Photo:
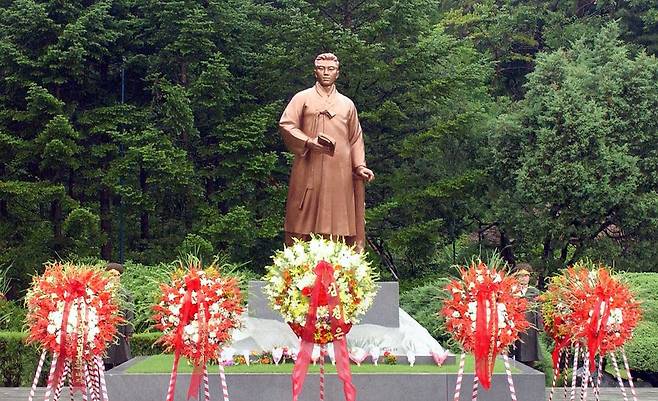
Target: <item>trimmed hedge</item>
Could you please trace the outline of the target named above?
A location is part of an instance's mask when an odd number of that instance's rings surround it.
[[[658,273],[625,273],[620,275],[623,280],[627,282],[635,293],[637,297],[642,303],[642,309],[643,313],[642,320],[633,333],[633,338],[626,344],[625,348],[629,361],[630,368],[635,372],[635,375],[654,384],[658,384],[658,353],[655,352],[658,348]]]
[[[5,331],[20,332],[24,330],[27,310],[17,301],[8,301],[0,299],[0,331]]]
[[[23,332],[0,332],[0,387],[20,387],[31,386],[37,366],[40,355],[40,350],[35,346],[26,344],[27,333]],[[134,335],[131,339],[131,350],[133,356],[151,355],[163,353],[163,348],[159,345],[154,345],[155,341],[160,338],[161,333],[143,333]],[[50,364],[50,355],[46,359],[40,378],[39,385],[45,385]]]
[[[23,332],[0,332],[0,385],[7,387],[12,387],[31,386],[37,366],[40,355],[39,349],[36,346],[24,344],[27,334]],[[47,367],[42,370],[40,381],[40,385],[45,385],[47,379],[48,369]],[[43,366],[50,366],[50,359],[48,356]]]
[[[636,371],[649,372],[654,372],[658,371],[658,344],[658,322],[642,321],[635,330],[632,338],[624,347],[629,360],[630,368]]]
[[[140,356],[155,355],[159,354],[164,353],[164,349],[161,344],[154,344],[160,338],[161,334],[160,332],[149,332],[147,333],[142,333],[136,334],[132,336],[130,342],[131,352],[132,356]]]

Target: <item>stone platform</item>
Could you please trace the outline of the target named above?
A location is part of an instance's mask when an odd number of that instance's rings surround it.
[[[457,374],[382,374],[370,373],[353,375],[353,382],[357,389],[357,400],[362,401],[452,401]],[[143,401],[161,401],[165,400],[170,374],[129,374],[124,371],[140,359],[136,358],[106,373],[107,386],[110,400]],[[229,396],[232,401],[291,401],[291,379],[289,374],[227,374]],[[543,401],[545,392],[544,375],[517,362],[515,366],[520,372],[513,375],[517,398],[524,401]],[[491,388],[488,392],[480,388],[478,400],[483,401],[510,401],[510,395],[505,374],[494,374]],[[343,401],[342,383],[335,374],[327,374],[326,379],[326,401]],[[309,374],[306,379],[300,401],[317,401],[319,396],[319,374]],[[178,374],[175,400],[185,400],[190,374]],[[222,393],[218,373],[210,372],[211,400],[222,401]],[[467,401],[471,400],[472,374],[465,374],[460,400]]]

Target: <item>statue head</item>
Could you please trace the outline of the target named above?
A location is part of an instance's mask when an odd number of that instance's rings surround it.
[[[317,82],[324,87],[329,87],[333,85],[339,76],[339,59],[332,53],[324,53],[317,56],[314,62],[314,74]]]

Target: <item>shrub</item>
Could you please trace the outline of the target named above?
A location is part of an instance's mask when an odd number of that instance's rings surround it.
[[[27,334],[23,332],[0,332],[0,385],[7,387],[31,386],[40,356],[40,352],[36,346],[32,345],[26,345],[25,341]],[[44,363],[40,378],[40,384],[43,385],[46,383],[50,362],[49,356]]]
[[[642,310],[643,312],[642,321],[649,321],[658,323],[658,273],[624,273],[619,275],[622,280],[627,282],[636,294],[638,299],[642,302]],[[656,369],[658,369],[658,365],[656,365]]]
[[[5,331],[14,331],[18,332],[24,329],[25,319],[27,311],[17,301],[10,301],[0,300],[0,330]]]
[[[626,344],[625,349],[630,367],[635,375],[649,382],[658,384],[658,354],[655,349],[658,349],[658,322],[642,321],[635,330],[632,339]]]
[[[442,345],[456,352],[459,352],[459,346],[445,330],[445,321],[439,312],[443,304],[443,300],[447,295],[444,289],[450,279],[436,279],[424,285],[413,288],[404,292],[400,295],[400,306],[419,323],[428,330],[431,335],[439,341]]]
[[[642,309],[643,313],[642,320],[633,333],[633,337],[625,347],[626,352],[629,359],[630,368],[634,371],[637,376],[645,380],[658,384],[658,355],[655,351],[658,347],[658,274],[654,273],[624,273],[620,275],[623,280],[629,283],[632,289],[636,294],[638,299],[642,302]]]
[[[132,308],[134,315],[131,323],[133,324],[136,332],[146,332],[153,324],[151,317],[153,314],[152,306],[156,303],[160,294],[160,283],[170,280],[171,274],[176,267],[172,264],[167,264],[163,263],[159,265],[149,266],[131,262],[124,263],[124,271],[121,276],[121,284],[129,295],[132,300]]]
[[[161,337],[162,333],[158,332],[150,332],[146,333],[139,333],[132,336],[130,342],[131,353],[132,357],[139,356],[156,355],[164,352],[164,349],[161,344],[155,344],[156,341]]]

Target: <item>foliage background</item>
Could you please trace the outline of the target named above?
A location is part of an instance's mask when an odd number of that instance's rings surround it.
[[[341,58],[340,91],[355,100],[366,136],[367,160],[378,177],[367,189],[369,245],[385,276],[407,280],[439,276],[462,257],[461,250],[498,249],[508,262],[531,261],[541,279],[579,257],[593,256],[628,271],[655,271],[658,149],[655,114],[658,103],[658,8],[652,0],[619,1],[421,0],[229,0],[200,2],[181,0],[94,0],[63,3],[51,0],[0,0],[0,266],[8,267],[13,280],[9,298],[18,298],[46,259],[90,256],[155,266],[192,247],[210,255],[218,254],[259,274],[280,242],[290,159],[275,129],[284,105],[295,92],[312,85],[312,59],[318,52],[333,51]]]

